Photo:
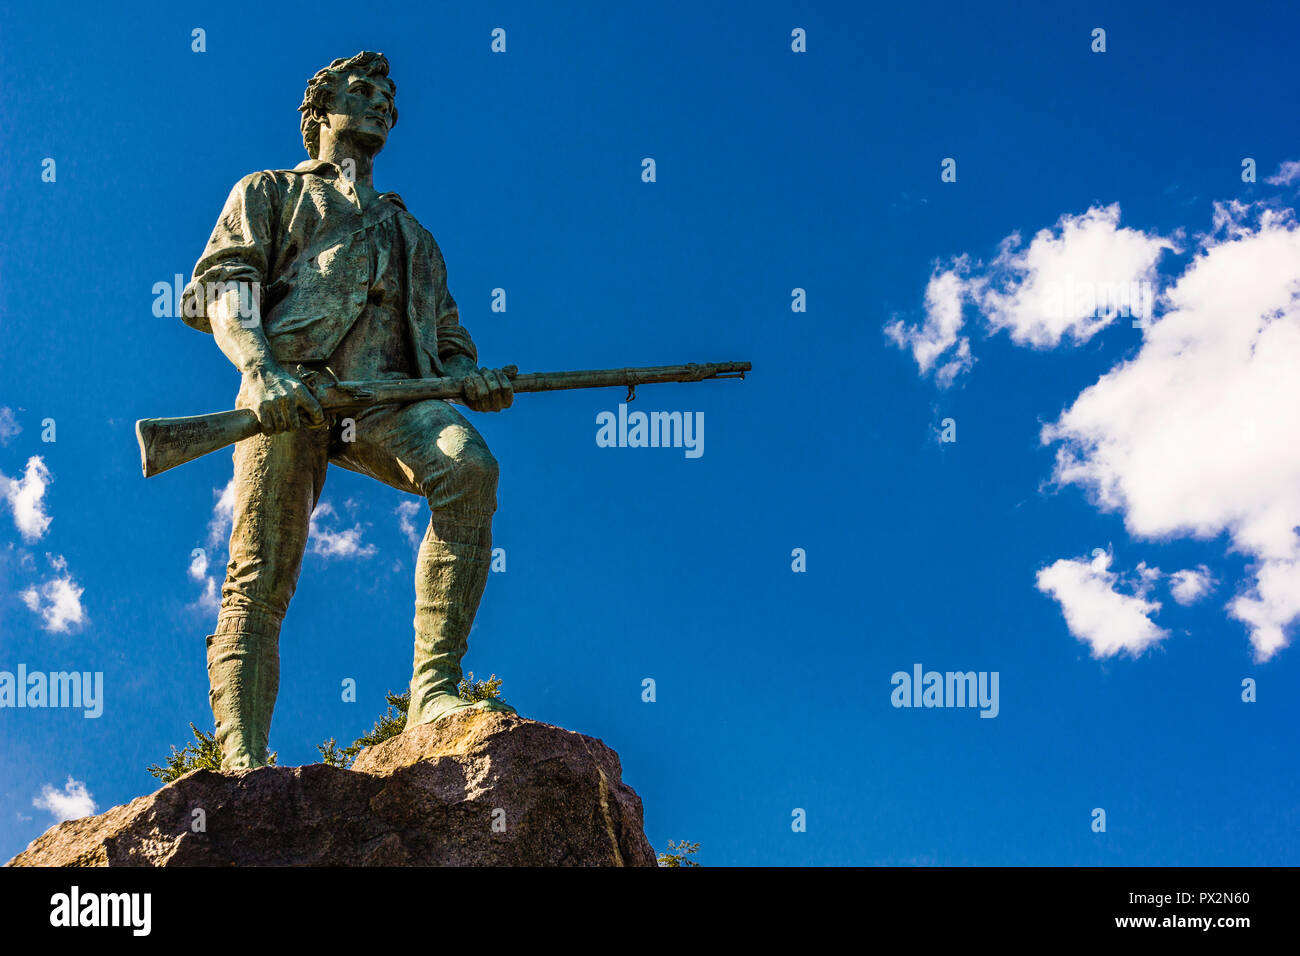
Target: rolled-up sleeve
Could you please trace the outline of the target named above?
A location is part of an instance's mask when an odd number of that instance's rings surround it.
[[[272,176],[263,171],[243,177],[232,189],[205,249],[195,266],[192,280],[183,292],[181,317],[186,324],[203,332],[212,332],[206,309],[212,298],[206,290],[218,288],[217,283],[265,283],[270,260],[274,212],[275,184]]]

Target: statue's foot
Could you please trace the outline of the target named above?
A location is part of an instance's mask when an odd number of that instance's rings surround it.
[[[223,756],[221,767],[221,773],[237,770],[253,769],[270,765],[266,760],[260,760],[247,752]]]
[[[470,709],[487,712],[496,712],[517,714],[516,709],[497,699],[488,699],[472,702],[465,700],[457,695],[444,693],[430,696],[417,711],[413,709],[408,712],[406,728],[418,726],[435,722],[455,712]]]

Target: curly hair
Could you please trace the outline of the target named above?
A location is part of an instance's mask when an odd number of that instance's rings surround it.
[[[308,83],[302,103],[298,109],[301,114],[300,126],[304,147],[312,159],[318,158],[320,117],[332,104],[338,81],[343,76],[351,72],[360,72],[368,76],[380,76],[387,79],[395,96],[396,84],[389,77],[389,62],[382,53],[363,51],[352,57],[336,59],[327,67],[317,72]],[[390,129],[397,121],[397,111],[394,105],[391,117]]]

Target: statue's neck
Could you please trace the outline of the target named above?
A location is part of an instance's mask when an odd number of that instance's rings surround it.
[[[373,167],[374,155],[347,142],[321,140],[318,159],[335,164],[346,171],[351,170],[353,182],[359,187],[373,190]]]

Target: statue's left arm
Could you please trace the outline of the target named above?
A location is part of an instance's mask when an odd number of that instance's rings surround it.
[[[463,399],[468,407],[476,411],[498,411],[511,406],[513,402],[513,389],[509,378],[499,369],[478,366],[478,351],[468,332],[459,320],[458,306],[448,290],[445,263],[435,241],[429,236],[434,261],[433,292],[439,359],[445,375],[465,380]]]

